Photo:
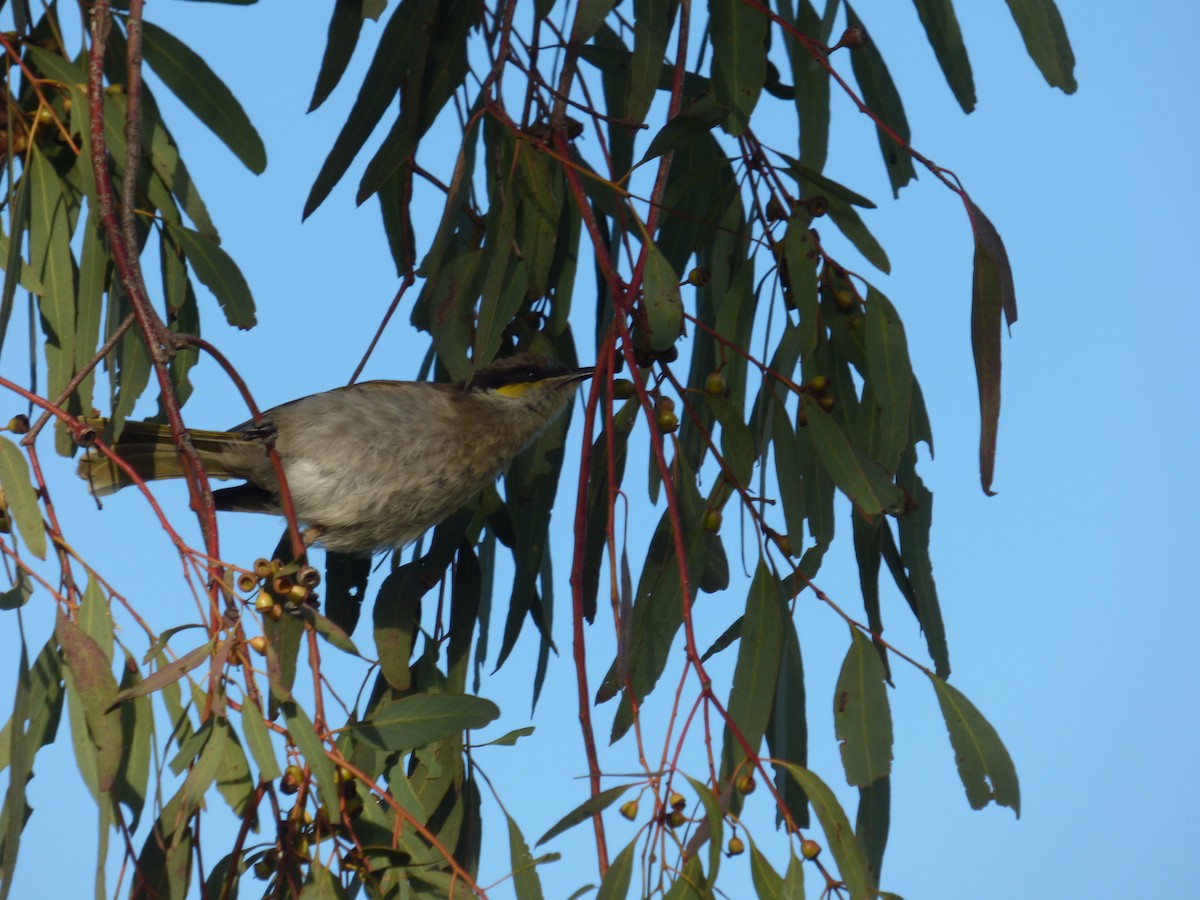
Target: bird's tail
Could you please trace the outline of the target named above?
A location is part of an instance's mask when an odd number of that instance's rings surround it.
[[[127,421],[112,448],[142,481],[184,477],[184,465],[168,426],[156,423]],[[80,459],[77,471],[80,477],[88,481],[95,496],[108,495],[135,483],[127,471],[95,449],[89,449]],[[217,478],[235,477],[227,469],[224,461],[228,449],[245,441],[242,435],[229,432],[189,430],[192,442],[208,475]],[[99,433],[107,424],[105,419],[90,420]]]

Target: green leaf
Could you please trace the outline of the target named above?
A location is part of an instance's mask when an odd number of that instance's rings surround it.
[[[535,846],[540,846],[580,823],[588,820],[608,807],[632,787],[632,784],[626,784],[604,790],[590,797],[563,817],[553,826],[536,842]]]
[[[571,35],[572,42],[581,45],[587,43],[599,30],[605,18],[616,4],[617,0],[580,0],[573,24]]]
[[[513,746],[518,742],[520,738],[531,735],[535,730],[534,726],[528,726],[515,729],[498,738],[482,743],[472,743],[472,748],[477,749],[488,746]]]
[[[255,305],[248,285],[236,262],[213,241],[201,233],[178,225],[169,225],[167,232],[171,239],[187,258],[199,279],[215,296],[229,324],[242,329],[252,328],[256,324]]]
[[[326,615],[348,635],[352,635],[357,626],[372,564],[371,558],[336,552],[326,552],[326,558],[324,607]]]
[[[808,769],[789,764],[783,765],[806,793],[819,820],[826,839],[826,844],[837,864],[839,874],[853,900],[866,900],[873,896],[873,887],[867,866],[846,814],[827,785]]]
[[[335,877],[331,871],[318,861],[314,861],[309,864],[309,873],[300,894],[299,900],[345,900],[347,895],[340,882]]]
[[[465,730],[482,728],[499,716],[499,708],[490,701],[473,695],[437,693],[422,693],[400,698],[384,705],[368,719],[352,727],[356,734],[368,745],[387,751],[410,750],[454,736]]]
[[[915,448],[909,447],[902,458],[897,480],[911,499],[911,507],[897,521],[903,563],[908,571],[908,578],[916,603],[916,613],[938,676],[945,678],[951,674],[945,630],[933,574],[929,547],[932,522],[933,496],[915,470],[916,460]]]
[[[123,737],[120,713],[112,709],[117,692],[117,684],[111,670],[111,664],[98,644],[80,628],[59,612],[56,622],[55,633],[63,650],[67,669],[72,678],[72,685],[80,699],[90,741],[95,751],[95,764],[98,789],[102,792],[110,791],[115,783],[121,758]]]
[[[361,653],[353,642],[342,628],[309,606],[305,606],[298,609],[301,618],[311,625],[316,632],[333,646],[345,653],[361,657]]]
[[[816,403],[804,397],[803,412],[807,420],[807,428],[823,468],[839,489],[851,499],[864,515],[873,517],[883,512],[883,507],[873,490],[871,484],[853,447],[835,420]]]
[[[2,348],[4,339],[7,335],[15,292],[20,278],[19,273],[27,267],[22,255],[23,247],[22,235],[26,233],[29,220],[29,178],[22,177],[16,183],[15,190],[11,179],[8,184],[7,197],[9,209],[9,234],[17,236],[15,240],[8,241],[5,245],[4,252],[5,257],[3,291],[0,295],[0,348]],[[38,294],[44,294],[44,288],[39,284]],[[30,279],[36,278],[30,269]]]
[[[824,167],[828,153],[830,114],[830,77],[828,71],[814,57],[801,41],[788,39],[785,44],[792,70],[793,89],[800,128],[800,159],[811,171],[820,172]],[[817,14],[810,0],[798,0],[797,14],[793,18],[790,1],[779,3],[781,19],[796,27],[799,32],[822,44],[828,44],[832,25],[832,14],[824,20]],[[836,12],[838,4],[827,4],[827,11]]]
[[[323,55],[308,112],[312,112],[320,106],[338,84],[352,56],[358,41],[363,21],[363,0],[336,0],[328,30],[326,47]]]
[[[803,766],[807,765],[807,706],[803,664],[800,646],[794,623],[789,616],[783,623],[783,636],[779,678],[774,689],[774,700],[766,733],[767,748],[774,763],[775,785],[792,820],[799,828],[809,827],[808,798],[785,770],[778,765],[779,760]]]
[[[713,53],[711,73],[713,97],[718,104],[732,110],[725,126],[730,135],[741,135],[748,126],[766,78],[766,42],[769,20],[763,12],[738,0],[709,0],[709,32]]]
[[[806,359],[815,351],[820,326],[818,311],[817,266],[819,255],[819,248],[810,229],[810,219],[805,215],[797,215],[790,218],[784,237],[784,260],[786,268],[788,296],[799,314],[799,348],[802,357]]]
[[[876,208],[876,204],[864,196],[804,165],[799,160],[778,151],[774,152],[787,163],[789,171],[800,186],[809,189],[804,191],[804,197],[824,196],[828,201],[831,197],[852,205],[870,209]]]
[[[747,598],[741,638],[727,709],[730,718],[749,746],[749,752],[756,753],[765,733],[775,699],[775,686],[779,677],[785,610],[778,586],[764,560],[760,559]],[[747,758],[747,750],[727,727],[720,780],[724,783],[737,770],[740,775],[745,773],[737,767]]]
[[[1074,72],[1075,59],[1060,12],[1053,0],[1007,0],[1009,8],[1025,42],[1028,52],[1050,86],[1059,88],[1068,94],[1074,93],[1077,88]]]
[[[421,599],[426,590],[420,564],[409,563],[389,574],[381,586],[374,605],[374,637],[382,673],[390,686],[399,691],[407,691],[411,682],[410,663],[415,632],[419,624]]]
[[[930,675],[949,733],[958,770],[972,808],[981,809],[991,801],[1014,810],[1018,818],[1020,814],[1020,791],[1018,777],[1011,758],[995,730],[972,703],[959,691],[937,676]]]
[[[243,735],[259,770],[259,779],[263,781],[272,781],[279,778],[282,774],[261,709],[255,702],[248,698],[242,703],[241,716]]]
[[[921,22],[948,84],[965,113],[969,113],[975,108],[976,96],[972,71],[954,8],[951,0],[914,0]]]
[[[426,8],[427,0],[403,0],[397,6],[384,29],[374,56],[366,72],[358,95],[309,193],[302,215],[305,219],[321,204],[341,178],[371,134],[396,95],[411,59],[416,55],[423,36],[420,28],[414,27],[414,19]]]
[[[628,844],[612,862],[597,892],[595,900],[627,900],[629,890],[632,880],[633,870],[638,841],[636,838]]]
[[[45,559],[47,546],[45,532],[36,493],[31,483],[28,465],[18,446],[6,438],[0,437],[0,485],[3,489],[3,498],[27,547],[38,559]]]
[[[867,311],[863,329],[866,345],[868,376],[874,399],[880,410],[879,450],[876,458],[888,473],[895,473],[902,452],[909,444],[909,427],[914,377],[909,358],[905,331],[898,314],[888,298],[871,287],[867,295]]]
[[[259,175],[266,167],[266,152],[262,141],[238,100],[205,61],[183,42],[152,23],[143,21],[143,57],[168,87],[234,154],[252,172]]]
[[[625,115],[628,121],[641,123],[645,118],[657,89],[663,67],[663,60],[672,28],[677,5],[671,0],[634,0],[633,9],[635,24],[633,32],[633,51],[630,58],[629,75]]]
[[[887,842],[890,825],[890,776],[884,776],[871,785],[859,788],[859,803],[856,816],[855,832],[864,856],[867,860],[872,883],[880,884],[882,863]]]
[[[332,820],[336,820],[339,807],[340,792],[334,765],[328,757],[322,739],[317,733],[313,724],[304,711],[293,699],[281,702],[280,707],[285,717],[291,742],[299,749],[309,767],[316,782],[321,804],[327,809]]]
[[[894,196],[898,197],[900,189],[917,176],[908,147],[911,142],[911,134],[901,99],[876,43],[869,40],[865,46],[855,49],[851,54],[852,69],[862,92],[862,99],[875,117],[900,139],[900,144],[881,127],[877,126],[877,135]],[[846,2],[847,21],[850,26],[864,27],[850,4]]]
[[[113,705],[118,705],[129,699],[154,693],[179,680],[190,671],[210,660],[212,656],[214,643],[210,640],[188,652],[175,660],[159,666],[155,672],[135,685],[116,694],[112,701]]]
[[[723,836],[724,810],[721,802],[710,788],[704,783],[685,775],[688,781],[700,800],[705,812],[704,822],[695,830],[686,847],[688,856],[694,856],[706,840],[709,848],[707,879],[709,885],[716,885],[718,876],[724,841]]]
[[[541,885],[535,867],[536,863],[516,821],[511,816],[507,816],[510,851],[510,861],[512,868],[514,889],[519,900],[540,900],[543,896]]]
[[[891,772],[893,738],[892,723],[885,685],[885,671],[879,655],[870,639],[856,628],[851,628],[852,643],[840,671],[833,704],[835,729],[848,782],[856,786],[868,786]]]
[[[672,118],[656,133],[639,163],[639,165],[680,148],[706,135],[729,116],[730,108],[720,105],[706,94],[693,101]]]
[[[751,839],[750,844],[750,863],[751,875],[756,897],[760,900],[780,900],[783,896],[783,878],[771,866],[769,862]]]
[[[971,332],[981,411],[980,466],[982,488],[986,495],[992,495],[1001,388],[1001,337],[1000,320],[1003,313],[1010,329],[1017,319],[1014,281],[1006,249],[994,225],[974,203],[967,198],[967,207],[975,239],[975,249],[972,291]]]
[[[0,842],[3,848],[0,858],[0,873],[4,876],[0,885],[0,900],[8,897],[18,856],[20,837],[30,811],[26,798],[26,786],[32,775],[33,758],[38,748],[35,736],[26,732],[25,725],[30,719],[32,685],[28,663],[27,649],[22,636],[19,660],[17,687],[10,726],[5,736],[9,738],[5,746],[10,762],[9,782],[0,818]]]
[[[655,351],[663,351],[673,346],[680,336],[683,325],[683,308],[679,285],[679,277],[666,258],[654,243],[648,242],[644,244],[646,254],[643,281],[643,298],[647,319],[651,349]]]
[[[835,196],[827,196],[828,205],[827,216],[867,261],[885,273],[890,273],[890,262],[883,248],[868,230],[860,217],[850,204]]]
[[[216,727],[225,745],[220,767],[215,778],[217,789],[236,816],[243,816],[249,807],[254,787],[248,762],[238,737],[225,718],[218,718]]]

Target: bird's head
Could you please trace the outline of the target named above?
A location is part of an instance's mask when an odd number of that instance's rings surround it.
[[[468,391],[485,393],[517,403],[522,407],[549,417],[555,414],[569,400],[578,383],[594,374],[591,367],[574,368],[563,365],[538,354],[524,353],[497,360],[476,372],[465,385]]]

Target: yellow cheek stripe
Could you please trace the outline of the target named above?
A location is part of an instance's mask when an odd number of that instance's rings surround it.
[[[497,388],[495,392],[500,395],[513,399],[517,399],[524,395],[532,385],[529,381],[522,383],[516,383],[504,385]]]

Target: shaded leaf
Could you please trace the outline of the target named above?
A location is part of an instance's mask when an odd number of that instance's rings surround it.
[[[308,765],[316,784],[321,804],[328,810],[331,818],[336,820],[336,812],[340,807],[340,792],[334,765],[327,755],[322,739],[317,733],[312,722],[302,708],[293,699],[281,702],[280,707],[286,719],[290,740],[300,751]]]
[[[994,494],[991,487],[993,481],[1001,392],[1001,339],[1000,320],[1002,310],[1010,328],[1017,318],[1014,281],[1006,250],[998,233],[990,221],[974,203],[967,198],[966,202],[975,239],[975,248],[972,295],[971,332],[981,411],[980,465],[981,481],[984,492],[990,496]]]
[[[938,675],[945,678],[951,674],[945,630],[932,571],[930,548],[933,496],[916,473],[916,451],[910,446],[902,458],[897,480],[911,499],[910,509],[897,520],[902,559],[908,571],[908,578],[916,603],[917,617],[925,636],[928,649]]]
[[[644,120],[657,89],[663,67],[663,59],[672,28],[676,5],[672,0],[635,0],[633,7],[635,25],[633,31],[633,49],[630,59],[625,117],[632,122],[640,122]]]
[[[336,0],[328,30],[327,43],[318,72],[313,94],[308,110],[310,113],[319,107],[338,84],[352,56],[358,41],[363,21],[363,0]]]
[[[673,346],[679,337],[683,326],[683,308],[679,285],[679,276],[656,245],[648,241],[644,246],[646,253],[643,277],[643,298],[647,319],[651,349],[655,351],[663,351]]]
[[[804,397],[803,413],[807,419],[807,428],[822,466],[839,489],[850,498],[865,515],[872,517],[881,513],[883,508],[853,447],[834,419],[817,404]]]
[[[1077,88],[1074,72],[1075,58],[1059,11],[1053,0],[1007,0],[1009,8],[1025,42],[1028,53],[1050,85],[1061,89],[1068,94],[1074,93]]]
[[[891,772],[893,736],[891,716],[885,686],[885,673],[882,661],[870,639],[856,628],[852,628],[852,644],[843,662],[836,686],[833,706],[835,730],[848,783],[859,787],[868,786]]]
[[[383,750],[409,750],[454,736],[465,730],[482,728],[499,716],[499,708],[489,700],[468,694],[423,693],[403,697],[384,705],[368,719],[352,727],[357,736],[367,744]]]
[[[727,727],[721,773],[722,784],[737,771],[740,763],[747,758],[747,752],[756,753],[766,731],[775,698],[774,690],[779,676],[785,608],[776,582],[764,560],[760,560],[748,593],[742,627],[742,635],[727,708],[729,716],[749,746],[749,752]]]
[[[947,82],[964,112],[969,113],[975,108],[976,96],[971,67],[957,19],[951,0],[914,0],[923,27]]]
[[[813,773],[807,769],[789,764],[783,764],[788,772],[801,786],[809,798],[826,838],[826,844],[837,864],[839,874],[853,900],[870,898],[873,888],[866,862],[847,817],[832,791]]]
[[[751,839],[750,844],[750,869],[756,897],[760,900],[780,900],[783,896],[783,878],[771,866],[768,860],[758,849],[756,844]]]
[[[261,139],[237,99],[205,61],[183,42],[154,24],[143,20],[143,51],[145,59],[167,86],[234,154],[252,172],[259,174],[266,168],[266,151]]]
[[[895,135],[899,142],[877,124],[877,135],[894,196],[898,197],[900,189],[917,176],[908,147],[911,142],[911,134],[900,96],[876,43],[868,40],[865,46],[855,49],[851,55],[852,68],[862,93],[862,99],[873,115]],[[847,21],[850,26],[864,27],[853,8],[846,2]]]
[[[729,114],[729,108],[719,104],[706,94],[698,98],[682,109],[656,133],[639,163],[639,165],[677,149],[709,133],[714,128],[725,120]]]
[[[867,294],[867,312],[863,326],[866,348],[868,375],[874,400],[880,410],[880,429],[877,459],[887,472],[895,473],[902,452],[909,444],[909,427],[914,377],[912,371],[904,328],[894,307],[884,295],[870,287]]]
[[[740,135],[746,130],[766,79],[766,42],[769,20],[761,11],[737,0],[709,0],[709,35],[713,53],[711,71],[713,97],[718,104],[729,108],[731,112],[725,126],[730,135]]]
[[[3,489],[3,499],[26,545],[32,553],[40,559],[45,559],[47,546],[45,532],[36,493],[31,483],[29,467],[17,445],[5,438],[0,437],[0,485]]]
[[[930,675],[949,733],[958,770],[972,808],[981,809],[991,801],[1014,810],[1019,819],[1020,813],[1020,791],[1018,777],[1011,758],[995,730],[972,703],[959,691],[937,676]]]
[[[536,863],[518,825],[511,816],[506,816],[509,836],[511,870],[513,874],[513,883],[518,900],[539,900],[543,897],[541,885],[535,867]]]
[[[112,701],[112,705],[118,705],[126,700],[156,692],[182,678],[189,672],[211,659],[214,648],[214,642],[210,640],[173,661],[160,666],[150,675],[132,687],[117,694]]]
[[[282,774],[261,709],[255,702],[248,699],[242,703],[241,716],[243,735],[259,770],[259,779],[265,781],[272,781],[279,778]]]
[[[539,846],[582,822],[590,819],[595,815],[608,807],[634,785],[626,784],[604,790],[591,797],[565,815],[538,840],[535,846]]]
[[[774,689],[774,699],[765,737],[770,756],[774,762],[774,782],[785,807],[793,822],[802,829],[809,826],[808,800],[803,791],[777,762],[782,761],[807,766],[807,709],[804,671],[801,650],[794,622],[789,618],[783,623],[783,636],[779,676]]]
[[[880,883],[882,863],[890,827],[890,776],[884,776],[869,786],[859,787],[859,803],[856,817],[855,832],[864,856],[867,861],[872,883],[876,885]]]
[[[179,225],[170,225],[167,230],[171,239],[186,256],[198,278],[215,296],[229,324],[242,329],[252,328],[256,324],[255,307],[249,286],[234,260],[212,240],[201,233]]]
[[[595,900],[627,900],[629,890],[632,880],[633,870],[638,842],[635,838],[617,856],[612,862],[597,892]]]
[[[122,752],[122,731],[120,715],[111,708],[117,693],[117,684],[111,670],[111,664],[97,643],[59,611],[56,622],[55,633],[63,650],[66,666],[72,677],[73,687],[80,699],[89,737],[95,751],[97,786],[102,793],[111,790],[115,782]]]

